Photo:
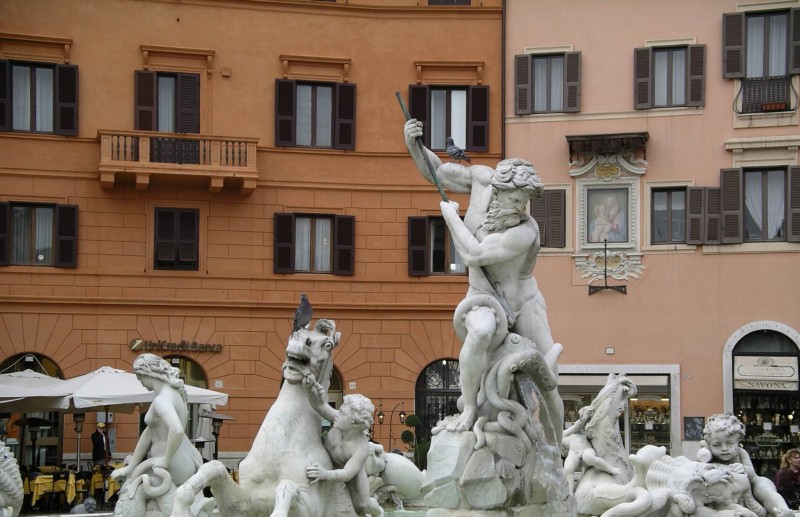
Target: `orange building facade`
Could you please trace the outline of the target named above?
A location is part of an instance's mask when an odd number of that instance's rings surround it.
[[[466,289],[465,275],[409,275],[408,218],[438,214],[438,193],[416,172],[402,138],[403,113],[394,94],[399,91],[417,117],[437,111],[439,137],[451,129],[476,160],[494,165],[501,157],[501,1],[467,5],[420,5],[415,1],[324,1],[100,2],[5,1],[0,29],[4,120],[0,134],[0,191],[4,252],[0,275],[0,353],[5,371],[32,366],[69,379],[107,364],[128,371],[139,352],[152,351],[178,364],[189,382],[230,394],[229,404],[216,410],[236,419],[221,427],[219,456],[234,466],[247,450],[279,389],[285,344],[301,291],[308,293],[316,318],[334,319],[343,337],[335,352],[334,400],[354,391],[370,397],[387,420],[374,426],[373,437],[389,448],[403,448],[399,413],[415,413],[415,384],[427,366],[458,357],[459,343],[452,330],[452,311]],[[40,464],[74,456],[75,440],[69,415],[40,437]],[[138,415],[113,414],[110,432],[114,457],[132,452],[139,430]],[[82,449],[84,460],[90,445],[84,432]]]

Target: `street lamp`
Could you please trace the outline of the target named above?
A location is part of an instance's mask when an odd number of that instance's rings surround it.
[[[202,417],[212,419],[212,434],[214,437],[214,448],[213,459],[218,460],[218,439],[221,427],[226,420],[235,420],[233,417],[216,412],[199,415]]]
[[[74,426],[75,424],[74,430],[77,434],[76,459],[76,465],[77,471],[81,470],[80,464],[81,458],[80,459],[81,452],[81,441],[80,443],[81,434],[85,420],[85,413],[74,413],[73,416]]]
[[[393,449],[393,435],[392,426],[393,422],[392,420],[392,416],[398,406],[401,406],[401,410],[399,414],[400,423],[403,424],[405,422],[406,412],[402,409],[404,406],[404,401],[400,401],[402,402],[397,403],[394,407],[390,412],[389,419],[390,430],[389,434],[390,444],[390,451],[394,450]],[[382,421],[381,416],[379,413],[379,420]]]
[[[382,424],[384,417],[382,410],[382,403],[381,402],[375,409],[373,413],[373,423],[370,429],[370,439],[374,441],[374,425],[376,419],[380,425]]]
[[[21,435],[24,436],[24,427],[28,428],[29,435],[32,447],[32,454],[33,460],[32,464],[34,469],[38,467],[38,453],[36,445],[39,435],[39,431],[43,428],[49,428],[50,424],[49,420],[36,417],[30,417],[28,418],[20,418],[14,422],[15,425],[23,428]]]

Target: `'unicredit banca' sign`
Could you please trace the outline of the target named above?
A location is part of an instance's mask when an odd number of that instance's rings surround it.
[[[195,341],[189,342],[183,339],[178,343],[161,340],[157,341],[144,340],[140,338],[133,338],[130,343],[131,350],[136,351],[142,350],[147,351],[191,352],[221,352],[223,348],[223,344],[198,343]]]

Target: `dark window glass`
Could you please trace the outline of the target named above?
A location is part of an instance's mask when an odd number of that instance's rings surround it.
[[[297,84],[297,99],[296,111],[297,115],[297,146],[323,147],[328,148],[332,147],[333,137],[333,89],[332,85],[314,84]]]
[[[11,207],[11,244],[10,263],[18,265],[41,265],[50,266],[54,264],[54,206],[26,204],[19,205],[14,203]]]
[[[686,192],[684,188],[662,189],[654,190],[652,196],[652,244],[686,243]]]
[[[533,105],[535,113],[554,112],[564,111],[564,55],[555,56],[534,56],[533,61]]]
[[[770,170],[744,170],[744,241],[779,241],[786,240],[786,173],[785,169],[774,169]]]
[[[458,413],[457,400],[461,394],[460,387],[460,376],[459,361],[452,359],[445,359],[433,363],[426,367],[418,378],[416,385],[416,400],[415,405],[417,414],[421,420],[421,424],[417,431],[417,436],[419,440],[429,439],[431,435],[431,429],[446,416]]]
[[[54,67],[30,64],[14,63],[12,67],[11,87],[12,95],[12,129],[19,131],[41,132],[52,133],[54,129]]]
[[[443,218],[439,217],[432,217],[429,219],[430,229],[430,272],[442,274],[462,274],[466,273],[466,268],[461,258],[456,249],[451,237],[450,232]]]
[[[682,106],[686,105],[687,55],[685,47],[677,49],[659,49],[653,51],[653,85],[654,107],[661,107]]]
[[[329,216],[299,216],[295,216],[295,271],[302,272],[327,273],[332,272],[333,251],[333,218]]]
[[[748,14],[746,18],[746,70],[742,93],[743,111],[747,113],[789,110],[790,79],[788,72],[789,39],[788,22],[789,17],[787,12],[772,12],[770,13]]]

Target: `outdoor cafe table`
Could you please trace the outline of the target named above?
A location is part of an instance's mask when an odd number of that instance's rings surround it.
[[[31,496],[31,507],[35,506],[42,494],[49,490],[64,491],[67,502],[71,504],[75,498],[76,494],[76,482],[74,472],[70,472],[67,480],[57,481],[53,487],[53,474],[40,474],[34,479],[29,481],[29,488]]]

